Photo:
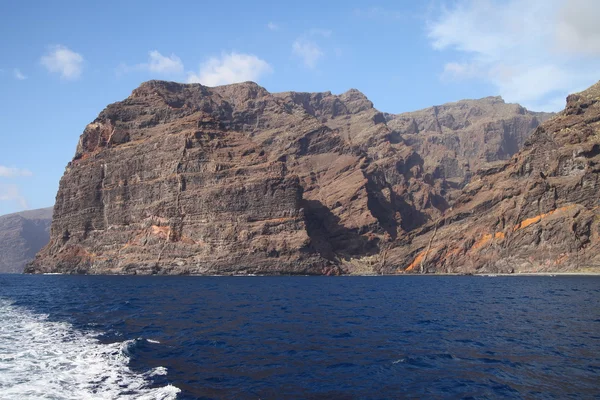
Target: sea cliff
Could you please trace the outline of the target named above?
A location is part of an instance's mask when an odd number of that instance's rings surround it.
[[[152,81],[142,84],[126,100],[109,105],[82,133],[73,159],[67,167],[57,195],[50,241],[25,271],[103,274],[360,274],[442,272],[521,272],[598,270],[598,199],[599,125],[600,117],[599,84],[567,99],[567,109],[556,116],[532,112],[497,98],[464,101],[399,115],[383,114],[357,89],[336,96],[330,93],[271,93],[251,82],[209,88],[202,85]]]

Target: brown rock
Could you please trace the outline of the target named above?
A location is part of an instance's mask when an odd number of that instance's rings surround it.
[[[410,246],[397,247],[392,258],[402,271],[413,272],[511,272],[600,271],[600,265],[600,119],[600,82],[587,90],[568,97],[566,110],[540,126],[527,141],[523,150],[501,167],[478,174],[464,189],[461,196],[445,216],[415,232]]]
[[[32,210],[6,215],[0,216],[0,273],[22,273],[27,263],[33,260],[37,252],[48,243],[50,235],[50,227],[52,216],[52,208],[43,208],[45,209]]]
[[[489,97],[477,100],[463,100],[417,111],[394,115],[386,114],[389,127],[408,144],[412,146],[426,161],[425,170],[435,176],[441,176],[458,184],[469,182],[470,176],[482,168],[489,168],[491,163],[509,159],[522,148],[525,141],[538,125],[553,116],[554,113],[532,112],[516,104],[506,104],[501,97]]]
[[[466,206],[466,214],[478,211],[492,200],[481,200],[484,205],[467,206],[475,198],[489,196],[482,181],[510,170],[503,165],[492,165],[466,188],[457,204],[453,204],[461,186],[437,172],[440,161],[432,150],[424,157],[397,131],[363,94],[353,89],[339,96],[328,93],[270,93],[252,82],[209,88],[202,85],[152,81],[140,85],[128,99],[108,106],[81,136],[75,157],[68,166],[58,192],[50,243],[42,250],[27,272],[217,274],[320,274],[402,272],[411,263],[425,266],[424,270],[445,269],[442,260],[423,255],[418,263],[413,262],[428,244],[436,222],[466,219],[458,210]],[[536,117],[513,105],[505,105],[530,122]],[[526,123],[517,122],[510,131],[526,137]],[[488,118],[487,124],[498,124],[508,118],[505,111],[499,120]],[[487,135],[484,128],[468,135]],[[490,240],[483,240],[476,246],[483,249]],[[490,146],[494,140],[482,140]]]
[[[428,199],[438,189],[420,180],[422,159],[403,143],[390,143],[385,119],[359,91],[352,90],[341,95],[296,93],[271,94],[253,82],[209,88],[196,84],[190,85],[153,81],[141,85],[124,101],[108,106],[83,132],[74,158],[60,183],[51,241],[28,270],[37,272],[58,271],[73,273],[277,273],[327,274],[349,272],[354,266],[345,262],[351,258],[377,255],[381,242],[392,240],[441,212],[431,206]]]

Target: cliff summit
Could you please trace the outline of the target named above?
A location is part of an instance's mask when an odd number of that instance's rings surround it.
[[[598,267],[598,160],[600,112],[596,87],[569,97],[566,111],[553,118],[495,98],[462,101],[397,115],[380,113],[364,95],[354,88],[342,94],[285,92],[272,94],[253,82],[211,88],[196,84],[150,81],[141,85],[125,100],[109,105],[82,133],[73,159],[67,167],[57,195],[50,241],[26,272],[166,274],[313,274],[576,270]]]

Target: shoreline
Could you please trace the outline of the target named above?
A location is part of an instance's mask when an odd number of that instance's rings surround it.
[[[7,274],[10,275],[23,275],[36,276],[34,275],[53,276],[61,275],[68,276],[161,276],[163,277],[168,276],[209,277],[292,277],[296,276],[311,277],[368,277],[412,277],[461,276],[484,277],[524,277],[545,276],[549,277],[566,276],[600,276],[600,272],[516,272],[514,273],[441,273],[419,274],[364,274],[326,275],[296,275],[274,274],[189,274],[185,275],[169,274],[77,274],[49,273],[35,274],[27,273]]]

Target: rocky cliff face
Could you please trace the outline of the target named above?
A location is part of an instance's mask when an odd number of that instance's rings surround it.
[[[27,272],[108,273],[246,273],[325,274],[391,272],[408,260],[431,230],[431,224],[447,217],[460,186],[439,171],[440,163],[431,149],[424,158],[413,143],[396,127],[361,93],[353,89],[339,96],[328,93],[270,93],[256,84],[246,83],[210,88],[199,85],[152,81],[141,85],[124,101],[110,105],[83,132],[74,157],[60,183],[50,241],[30,267]],[[540,118],[512,105],[516,123],[509,130],[519,137],[526,137]],[[495,126],[503,125],[492,117],[488,122]]]
[[[154,81],[142,85],[126,100],[109,106],[83,131],[75,156],[59,185],[51,240],[29,271],[59,271],[77,273],[268,273],[337,274],[347,271],[341,264],[352,257],[369,257],[378,254],[380,245],[440,214],[445,204],[434,184],[422,180],[422,160],[408,145],[388,141],[391,133],[383,116],[362,93],[352,90],[341,95],[296,93],[271,94],[252,82],[213,88]],[[440,200],[433,207],[430,197]]]
[[[554,115],[553,113],[531,112],[517,104],[507,104],[499,97],[488,97],[477,100],[465,100],[432,107],[418,111],[399,114],[385,114],[387,123],[397,137],[402,139],[411,146],[426,160],[425,169],[436,177],[440,176],[459,185],[465,184],[478,169],[488,167],[495,162],[507,160],[520,150],[528,137],[541,123]]]
[[[0,273],[22,273],[27,263],[33,260],[37,252],[48,243],[50,235],[50,227],[52,216],[52,208],[44,208],[46,209],[32,210],[23,212],[0,216]]]
[[[396,248],[393,263],[403,271],[418,272],[499,272],[600,271],[600,82],[587,90],[567,97],[567,108],[557,116],[541,125],[526,142],[524,149],[505,164],[479,172],[464,189],[461,196],[443,217],[414,232],[410,245]]]

